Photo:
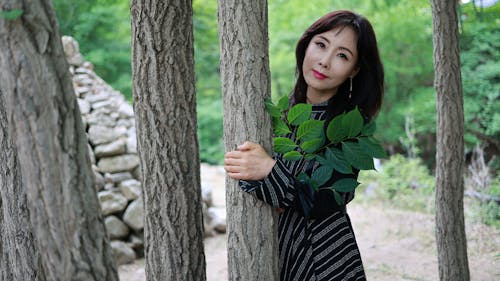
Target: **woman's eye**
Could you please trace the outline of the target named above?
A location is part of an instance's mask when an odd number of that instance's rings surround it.
[[[322,42],[316,42],[316,45],[320,47],[321,48],[325,48],[326,47],[324,43]]]
[[[339,53],[338,56],[346,60],[348,60],[348,57],[343,53]]]

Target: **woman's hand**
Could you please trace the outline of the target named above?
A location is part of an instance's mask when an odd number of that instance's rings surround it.
[[[237,149],[226,153],[224,161],[224,167],[229,177],[234,179],[249,180],[263,180],[271,171],[276,162],[259,144],[248,141],[237,147]]]

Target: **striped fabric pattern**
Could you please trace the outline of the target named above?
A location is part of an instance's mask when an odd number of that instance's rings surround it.
[[[280,214],[278,230],[279,240],[279,247],[280,281],[309,281],[366,280],[360,255],[348,214],[340,210],[323,219],[313,219],[307,220],[298,212],[294,208],[295,195],[294,180],[295,176],[304,171],[311,165],[316,165],[311,161],[288,161],[275,154],[277,162],[270,174],[264,179],[260,181],[240,181],[240,188],[276,208],[282,208],[286,210]],[[326,104],[314,105],[311,117],[318,120],[325,120]],[[344,194],[345,203],[353,199],[353,193]],[[295,130],[290,136],[295,137]]]

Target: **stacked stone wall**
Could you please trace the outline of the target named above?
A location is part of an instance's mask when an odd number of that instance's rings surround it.
[[[139,158],[137,154],[137,143],[133,107],[128,103],[123,95],[104,82],[94,71],[91,63],[85,61],[79,51],[78,43],[72,37],[64,36],[62,40],[73,81],[73,86],[87,134],[89,153],[95,178],[95,185],[111,244],[118,264],[128,263],[139,257],[143,257],[143,211],[142,188],[140,178]],[[212,210],[211,189],[202,183],[202,189],[205,230],[206,236],[225,231],[225,223],[221,225],[221,219],[215,217],[217,210]]]

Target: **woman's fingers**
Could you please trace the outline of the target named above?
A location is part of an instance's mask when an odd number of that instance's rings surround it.
[[[237,150],[228,152],[225,154],[224,163],[226,171],[231,178],[246,180],[261,180],[268,175],[275,163],[275,162],[259,144],[247,141],[237,147]]]
[[[253,149],[259,146],[258,144],[253,142],[247,141],[244,142],[244,143],[238,146],[237,145],[237,150],[240,151],[245,151]]]

